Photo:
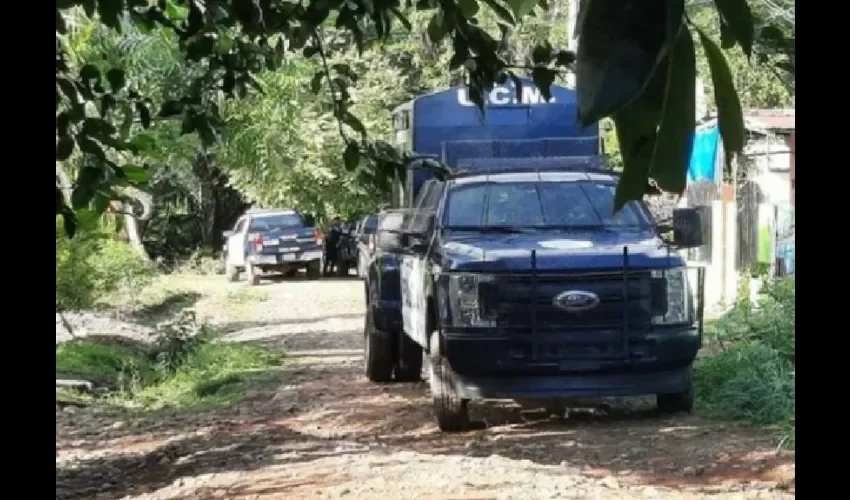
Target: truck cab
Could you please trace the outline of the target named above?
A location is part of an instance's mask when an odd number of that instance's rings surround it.
[[[407,175],[409,202],[385,213],[379,223],[376,254],[366,279],[367,300],[365,365],[367,377],[376,382],[418,380],[423,367],[430,386],[437,424],[444,432],[469,428],[468,402],[473,399],[506,399],[550,401],[577,398],[655,394],[661,411],[690,411],[693,403],[692,364],[702,340],[702,272],[689,272],[677,248],[701,246],[705,228],[698,210],[677,210],[672,240],[664,239],[643,202],[632,202],[614,213],[614,193],[619,176],[605,169],[593,135],[573,129],[569,137],[505,137],[505,114],[500,126],[481,126],[482,139],[443,139],[441,156],[452,172],[445,180]],[[520,110],[520,114],[542,114],[536,110]],[[534,128],[529,134],[546,134],[546,130]],[[563,98],[568,96],[562,89],[554,94]],[[529,131],[520,125],[510,132]]]

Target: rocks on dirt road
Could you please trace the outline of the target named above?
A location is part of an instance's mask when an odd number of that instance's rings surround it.
[[[222,327],[230,341],[250,341],[285,347],[291,355],[274,385],[255,393],[235,407],[195,413],[166,413],[132,418],[122,412],[96,407],[57,411],[57,499],[299,499],[332,498],[371,499],[391,498],[472,500],[586,498],[612,499],[793,498],[794,454],[775,451],[776,441],[769,433],[691,417],[659,418],[635,405],[598,412],[576,412],[564,421],[525,411],[509,401],[474,405],[473,411],[489,427],[464,434],[440,434],[435,428],[425,384],[374,385],[367,382],[361,374],[362,282],[353,280],[263,283],[266,299],[250,305],[247,314],[235,321],[224,311],[204,310],[204,300],[198,301],[198,311]],[[214,286],[229,290],[245,286],[221,281]]]

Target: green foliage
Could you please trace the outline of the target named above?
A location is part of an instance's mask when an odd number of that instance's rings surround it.
[[[698,397],[699,410],[709,415],[767,425],[791,424],[795,416],[795,387],[794,366],[777,351],[761,344],[736,344],[718,354],[698,360],[696,367],[695,390]]]
[[[117,386],[122,377],[129,373],[133,373],[147,380],[155,373],[145,350],[129,343],[112,342],[102,339],[95,340],[87,339],[79,339],[56,345],[56,373],[77,375],[85,379],[113,386]]]
[[[192,310],[183,310],[173,320],[158,326],[154,343],[144,348],[107,338],[83,339],[56,345],[56,372],[75,374],[114,390],[105,395],[104,402],[126,406],[154,409],[166,406],[179,407],[207,404],[224,404],[231,403],[244,395],[246,386],[260,372],[274,367],[282,361],[283,355],[259,346],[227,343],[216,340],[208,327],[196,323]]]
[[[173,318],[157,327],[155,341],[153,347],[154,359],[158,367],[167,373],[173,373],[182,366],[184,362],[198,350],[200,346],[210,341],[212,337],[212,331],[204,325],[197,323],[194,311],[190,309],[183,309]]]
[[[743,278],[737,301],[730,312],[713,323],[706,333],[710,348],[717,348],[719,352],[697,360],[695,381],[698,406],[707,414],[759,424],[779,425],[793,439],[795,416],[795,279],[791,277],[768,281],[760,292],[759,300],[754,305],[750,298],[749,278]]]
[[[91,308],[101,299],[112,292],[129,293],[147,284],[153,275],[153,269],[132,246],[125,242],[116,240],[113,235],[104,230],[85,232],[70,240],[65,237],[60,221],[57,217],[56,248],[56,311],[75,310]]]
[[[326,91],[326,106],[320,117],[337,123],[341,142],[327,144],[328,150],[348,151],[346,165],[364,170],[356,175],[371,177],[380,190],[412,160],[373,135],[356,111],[358,72],[346,61],[333,61],[338,46],[325,35],[333,25],[345,47],[355,47],[360,55],[371,51],[393,36],[396,25],[408,30],[414,25],[406,15],[415,10],[428,16],[427,41],[434,47],[452,46],[447,63],[450,71],[464,70],[471,100],[483,108],[485,92],[497,84],[529,72],[545,96],[559,69],[576,62],[582,123],[609,117],[640,128],[639,133],[620,137],[624,160],[624,179],[620,185],[619,202],[639,197],[649,175],[657,174],[660,183],[675,191],[682,187],[686,164],[676,161],[672,167],[652,158],[679,158],[682,144],[684,116],[669,118],[654,152],[663,110],[690,109],[694,95],[645,95],[667,87],[668,74],[653,78],[668,61],[681,31],[685,29],[684,0],[642,1],[589,0],[582,3],[580,54],[572,54],[540,40],[518,60],[516,51],[506,50],[505,42],[526,17],[544,15],[549,9],[543,1],[503,0],[472,1],[415,2],[413,6],[394,0],[377,4],[363,0],[297,3],[280,1],[170,0],[68,0],[57,3],[57,160],[65,160],[76,150],[84,156],[86,168],[79,169],[73,205],[67,207],[57,188],[56,211],[67,219],[69,234],[74,230],[73,211],[88,208],[101,212],[107,200],[121,197],[112,187],[123,183],[142,186],[148,174],[131,160],[141,148],[138,133],[161,120],[178,119],[181,134],[196,134],[205,150],[221,143],[226,124],[221,114],[223,98],[242,97],[264,89],[257,76],[266,71],[276,71],[293,51],[318,64],[307,85],[313,93]],[[66,34],[73,31],[80,5],[90,18],[97,12],[103,25],[116,30],[150,30],[160,27],[174,34],[183,65],[192,69],[189,79],[158,104],[114,63],[74,67],[67,56],[72,48]],[[745,0],[726,0],[717,4],[722,14],[726,44],[738,42],[748,53],[753,35]],[[717,103],[732,101],[725,83],[714,90]],[[489,14],[498,19],[499,37],[481,23]],[[690,80],[690,71],[675,69],[670,75]],[[639,100],[640,107],[624,115],[623,110]],[[721,121],[738,119],[730,110]],[[160,111],[155,117],[150,109],[155,105]],[[736,153],[734,140],[726,147]]]

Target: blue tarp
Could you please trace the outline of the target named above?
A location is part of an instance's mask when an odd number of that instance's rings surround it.
[[[707,181],[715,181],[716,171],[716,158],[719,141],[719,132],[717,126],[710,128],[696,131],[687,175],[688,182]]]

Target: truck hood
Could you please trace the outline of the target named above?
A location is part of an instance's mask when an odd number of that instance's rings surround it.
[[[531,250],[536,250],[536,266],[538,270],[602,269],[623,267],[624,261],[624,248],[628,249],[628,267],[651,268],[667,268],[684,264],[682,257],[674,250],[668,250],[651,230],[626,231],[543,231],[526,234],[510,234],[448,233],[442,244],[442,265],[445,270],[478,272],[499,271],[531,271]]]

